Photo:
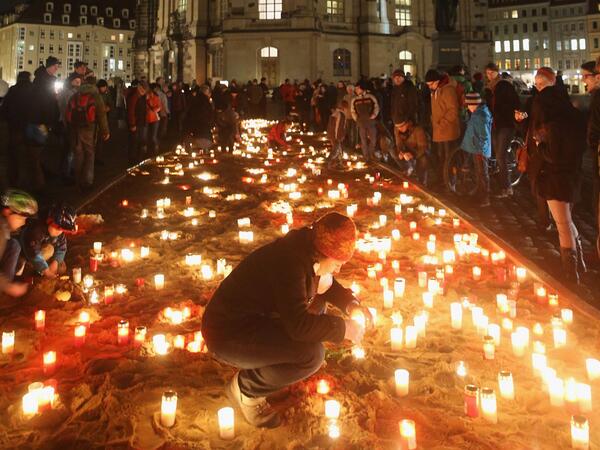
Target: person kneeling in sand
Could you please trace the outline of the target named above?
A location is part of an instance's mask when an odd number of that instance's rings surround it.
[[[63,204],[52,206],[46,214],[42,215],[42,218],[28,220],[20,236],[21,245],[26,262],[30,265],[37,274],[48,278],[53,278],[66,272],[66,265],[64,261],[67,250],[67,243],[66,234],[76,232],[76,212],[72,207]]]
[[[206,308],[202,322],[202,332],[208,348],[216,358],[240,369],[226,388],[227,395],[251,425],[273,428],[280,424],[280,416],[267,402],[266,397],[314,374],[323,364],[325,352],[322,342],[327,341],[338,343],[346,339],[358,343],[363,339],[364,327],[356,321],[324,313],[328,302],[350,316],[362,314],[367,324],[372,325],[371,313],[353,296],[352,291],[341,286],[333,277],[353,255],[357,232],[352,219],[337,213],[329,213],[315,222],[312,226],[290,231],[287,235],[256,250],[246,257],[219,286]]]

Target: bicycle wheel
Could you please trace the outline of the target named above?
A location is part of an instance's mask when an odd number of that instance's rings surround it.
[[[476,192],[477,188],[473,159],[472,155],[459,148],[455,148],[451,153],[446,164],[445,171],[448,188],[452,191],[461,196],[468,196],[472,195]]]
[[[517,149],[524,144],[523,140],[519,137],[514,137],[509,144],[507,151],[507,162],[508,174],[510,183],[513,187],[518,185],[524,175],[518,170],[516,156]]]

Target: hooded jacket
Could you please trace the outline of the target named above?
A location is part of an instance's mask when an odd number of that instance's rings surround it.
[[[460,136],[460,109],[455,86],[450,84],[448,76],[445,76],[439,83],[438,88],[431,93],[431,108],[432,112],[431,116],[433,132],[433,142],[444,142],[457,140]]]
[[[98,128],[101,135],[109,134],[109,130],[106,111],[102,97],[95,85],[84,82],[75,95],[89,95],[93,97],[96,106],[95,111],[95,123]],[[67,119],[69,115],[69,106],[67,106]],[[87,126],[92,127],[93,123]]]
[[[345,311],[350,304],[356,301],[351,290],[344,288],[334,279],[330,288],[323,294],[317,295],[319,278],[314,272],[313,243],[313,232],[311,228],[305,227],[300,229],[291,231],[286,235],[256,250],[246,257],[220,285],[207,306],[202,320],[202,332],[207,340],[227,339],[228,335],[241,327],[250,325],[259,318],[269,317],[280,321],[291,339],[303,342],[321,342],[326,341],[341,342],[345,334],[345,323],[341,317],[323,314],[315,314],[310,312],[324,309],[325,303],[330,303]]]
[[[45,67],[41,66],[34,72],[35,78],[33,82],[31,95],[32,103],[29,112],[29,123],[36,125],[43,124],[52,127],[57,125],[59,120],[59,110],[57,96],[55,92],[55,86],[56,78],[48,73]]]
[[[31,107],[31,101],[32,83],[28,81],[24,82],[19,82],[15,85],[9,88],[8,92],[4,98],[0,107],[0,117],[7,121],[11,129],[12,128],[23,128],[27,123]]]
[[[379,105],[375,96],[368,92],[365,91],[360,95],[355,96],[352,100],[351,107],[351,112],[353,120],[359,124],[364,124],[375,121],[370,117],[376,117],[379,113]]]
[[[481,103],[476,110],[470,115],[461,145],[462,150],[474,154],[481,154],[487,158],[491,158],[491,139],[492,117],[487,105]]]

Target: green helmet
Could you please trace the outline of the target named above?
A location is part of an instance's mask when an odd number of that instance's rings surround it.
[[[36,200],[29,194],[23,191],[15,189],[9,189],[0,196],[0,205],[11,210],[13,213],[24,216],[30,217],[36,214],[38,210],[38,205]]]

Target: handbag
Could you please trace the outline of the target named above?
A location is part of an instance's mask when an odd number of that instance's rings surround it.
[[[528,131],[525,138],[523,145],[519,146],[516,151],[516,156],[515,154],[517,165],[517,170],[522,173],[524,173],[527,171],[529,156],[527,147],[527,143],[529,138],[529,131]]]

